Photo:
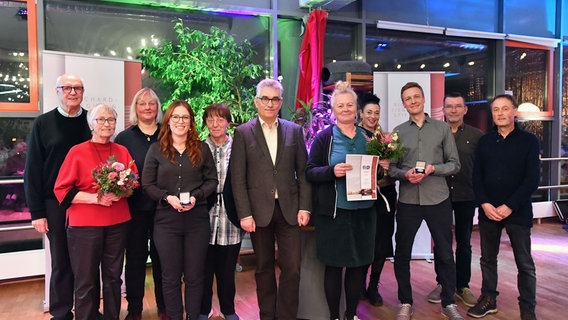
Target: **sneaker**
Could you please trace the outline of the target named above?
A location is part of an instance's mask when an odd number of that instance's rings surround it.
[[[441,303],[441,297],[440,297],[442,290],[442,286],[439,284],[437,284],[436,288],[435,288],[428,294],[427,298],[428,302],[433,303]]]
[[[442,307],[441,312],[442,316],[444,319],[455,320],[464,320],[464,319],[460,314],[457,308],[457,304],[450,304],[445,307]]]
[[[478,300],[475,306],[469,308],[467,314],[472,317],[477,318],[481,318],[489,314],[493,314],[498,312],[495,299],[490,297],[486,295],[482,295]]]
[[[455,296],[460,300],[467,306],[469,307],[473,307],[477,302],[477,300],[470,289],[466,287],[465,287],[456,291],[456,292]]]
[[[397,315],[397,320],[410,320],[413,314],[413,308],[411,304],[405,303],[403,304],[401,304],[400,307],[399,311]]]
[[[521,320],[537,320],[535,313],[530,311],[525,311],[521,310]]]

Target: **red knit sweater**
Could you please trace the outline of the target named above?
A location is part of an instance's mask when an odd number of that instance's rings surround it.
[[[102,162],[106,162],[111,154],[115,156],[117,161],[127,165],[132,159],[127,149],[123,146],[112,142],[105,144],[94,143],[90,141],[86,141],[71,148],[60,169],[54,188],[54,192],[60,203],[64,201],[65,197],[76,189],[80,191],[91,193],[97,193],[94,184],[95,180],[92,176],[92,170]],[[68,226],[107,226],[114,225],[128,221],[131,218],[126,197],[108,207],[96,204],[80,204],[72,203],[67,210]],[[137,173],[135,165],[132,170]]]

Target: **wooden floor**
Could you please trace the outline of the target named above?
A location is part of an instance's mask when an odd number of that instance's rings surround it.
[[[556,219],[549,219],[534,227],[532,239],[533,254],[537,269],[537,318],[543,320],[567,319],[564,314],[568,301],[568,234]],[[42,278],[0,284],[0,320],[14,319],[45,320],[50,319],[49,313],[42,313],[42,301],[44,294],[44,283]],[[484,318],[490,320],[504,320],[519,319],[516,283],[516,269],[508,239],[505,233],[502,240],[499,264],[499,282],[498,313]],[[422,260],[414,260],[411,264],[415,305],[415,320],[440,319],[439,305],[429,304],[425,297],[435,285],[435,277],[432,264]],[[360,319],[395,319],[398,306],[396,295],[397,287],[393,272],[393,264],[389,262],[386,266],[381,281],[382,285],[380,291],[385,301],[383,307],[374,307],[362,300],[357,312]],[[236,275],[237,283],[236,310],[243,320],[258,320],[258,312],[254,279],[254,268],[245,265],[245,269]],[[479,263],[479,232],[473,231],[473,259],[471,288],[475,294],[479,294],[481,282]],[[157,319],[151,276],[147,278],[143,319]],[[214,301],[214,319],[220,319],[216,300]],[[121,319],[126,316],[126,300],[123,299]],[[466,306],[460,305],[460,309],[465,317]]]

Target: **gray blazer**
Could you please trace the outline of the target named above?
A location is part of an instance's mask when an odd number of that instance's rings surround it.
[[[276,160],[273,164],[258,117],[236,128],[233,141],[230,165],[232,177],[231,181],[238,217],[241,219],[252,215],[257,226],[264,227],[268,225],[272,218],[275,202],[275,190],[278,190],[279,203],[286,221],[291,225],[297,225],[297,214],[299,210],[311,211],[311,184],[307,182],[305,174],[307,158],[307,153],[302,128],[296,124],[282,119],[278,119],[278,140]]]

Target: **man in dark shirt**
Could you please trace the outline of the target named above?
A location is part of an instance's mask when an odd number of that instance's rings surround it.
[[[497,270],[497,261],[502,231],[505,227],[512,247],[518,271],[518,290],[520,295],[518,299],[521,313],[521,320],[536,320],[535,312],[536,300],[536,274],[534,262],[531,253],[531,230],[533,219],[531,196],[537,189],[540,177],[539,142],[537,137],[519,127],[515,121],[518,105],[511,95],[498,95],[491,101],[491,110],[495,127],[480,139],[476,153],[473,174],[473,185],[477,202],[479,206],[479,228],[481,244],[481,257],[480,261],[482,276],[481,296],[476,305],[468,310],[468,315],[478,318],[497,312],[496,302],[498,277]]]
[[[91,138],[91,133],[86,118],[87,111],[81,107],[84,92],[83,81],[79,76],[72,74],[64,74],[57,78],[56,85],[56,90],[59,100],[59,106],[55,109],[37,117],[34,123],[29,140],[24,175],[24,185],[27,204],[31,213],[32,225],[38,232],[47,234],[51,258],[51,273],[49,295],[49,310],[54,320],[67,320],[72,319],[74,281],[69,258],[66,230],[66,210],[60,206],[54,194],[53,188],[60,168],[70,148]],[[100,297],[97,292],[96,299]]]
[[[449,188],[455,224],[454,229],[456,244],[456,297],[469,307],[475,306],[476,299],[469,287],[471,275],[471,261],[472,257],[471,236],[475,211],[474,195],[472,183],[472,176],[474,153],[480,138],[483,134],[480,130],[464,123],[464,117],[468,110],[464,98],[460,93],[454,92],[446,95],[444,99],[444,113],[446,122],[450,127],[455,140],[458,151],[461,169],[458,173],[445,177]],[[439,303],[441,290],[438,264],[435,258],[435,268],[437,276],[438,285],[428,296],[428,301],[432,303]],[[436,251],[434,247],[434,254],[436,258]]]

